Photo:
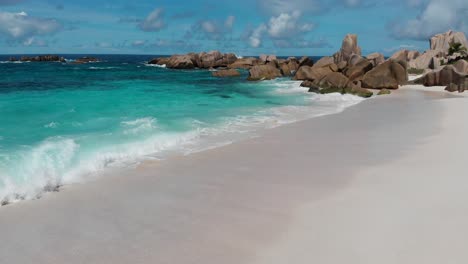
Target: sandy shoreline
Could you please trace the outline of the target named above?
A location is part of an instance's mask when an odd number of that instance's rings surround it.
[[[468,153],[463,142],[468,126],[461,122],[468,107],[466,100],[446,93],[402,89],[391,96],[382,96],[356,105],[339,114],[317,118],[266,131],[262,137],[199,153],[147,165],[139,169],[101,178],[94,182],[66,187],[60,193],[48,195],[42,199],[0,208],[0,232],[5,242],[0,249],[0,263],[313,263],[466,263],[468,255],[464,247],[468,231],[468,190],[463,162]]]

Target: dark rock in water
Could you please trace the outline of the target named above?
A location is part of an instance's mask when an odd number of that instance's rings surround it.
[[[306,56],[302,57],[299,61],[299,67],[306,66],[313,66],[314,63],[312,59]]]
[[[74,61],[75,64],[82,64],[86,63],[99,62],[99,59],[92,57],[81,57],[83,58],[79,58]]]
[[[19,60],[15,57],[10,57],[9,60],[11,62],[15,62]]]
[[[228,69],[224,70],[220,70],[212,72],[212,76],[217,77],[235,77],[240,76],[240,72],[238,70],[234,69]]]
[[[464,85],[464,87],[468,86],[468,79],[467,74],[462,73],[457,71],[453,65],[447,65],[441,70],[437,71],[433,71],[428,73],[422,77],[412,82],[417,84],[421,84],[427,86],[449,86],[450,84],[454,84],[460,86]]]
[[[27,56],[22,56],[20,59],[20,61],[24,62],[28,61],[33,62],[66,62],[65,58],[57,56],[58,55],[42,55],[40,56],[29,57]]]
[[[363,60],[361,61],[355,65],[351,65],[344,69],[343,72],[350,80],[355,80],[361,78],[362,76],[373,68],[373,66],[371,62],[367,60]]]
[[[320,87],[314,84],[313,81],[307,80],[303,82],[302,82],[300,86],[303,87],[309,88],[309,92],[319,93],[320,91]]]
[[[231,96],[227,95],[220,95],[220,97],[224,99],[228,99],[233,98]]]
[[[366,88],[377,89],[384,89],[382,88],[391,89],[398,89],[400,85],[406,84],[408,79],[408,75],[406,70],[403,65],[397,62],[392,60],[388,60],[369,71],[365,74],[362,80],[362,87]]]
[[[248,80],[250,81],[269,80],[274,79],[279,77],[283,77],[279,69],[269,64],[265,65],[259,65],[252,67],[249,71],[249,75]]]

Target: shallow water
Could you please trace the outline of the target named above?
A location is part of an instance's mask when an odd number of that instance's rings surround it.
[[[129,166],[147,158],[162,159],[169,153],[192,153],[203,149],[224,145],[256,134],[263,129],[316,116],[338,112],[360,100],[353,96],[331,95],[321,96],[309,93],[296,82],[285,79],[261,82],[246,82],[247,72],[242,72],[242,77],[221,79],[211,77],[211,72],[204,70],[180,71],[145,65],[145,56],[106,56],[104,62],[77,65],[62,63],[0,63],[0,200],[11,201],[38,198],[44,190],[52,190],[55,186],[83,180],[98,175],[106,168],[117,166]]]

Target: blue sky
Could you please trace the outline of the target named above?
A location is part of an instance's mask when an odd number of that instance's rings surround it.
[[[46,53],[113,54],[167,54],[204,51],[216,49],[241,55],[256,55],[262,53],[272,53],[280,55],[329,55],[340,47],[343,36],[347,33],[359,34],[359,43],[364,53],[379,52],[390,54],[401,48],[424,50],[428,48],[428,36],[451,29],[468,33],[468,0],[385,0],[381,1],[361,0],[238,0],[234,1],[204,0],[142,0],[138,1],[116,0],[83,0],[77,1],[55,0],[0,0],[0,54]]]

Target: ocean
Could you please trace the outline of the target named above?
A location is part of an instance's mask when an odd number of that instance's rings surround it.
[[[184,155],[228,144],[233,142],[260,135],[263,130],[314,117],[338,112],[363,100],[354,96],[337,94],[321,95],[310,93],[288,77],[271,81],[255,82],[246,81],[248,71],[243,71],[241,77],[223,79],[212,77],[209,70],[173,70],[144,64],[154,56],[97,55],[103,62],[83,64],[61,63],[11,63],[7,61],[9,56],[0,56],[0,201],[4,203],[39,198],[45,192],[56,190],[58,186],[83,181],[101,175],[106,169],[134,166],[146,160],[160,160],[174,154]],[[70,61],[84,55],[64,55]]]

